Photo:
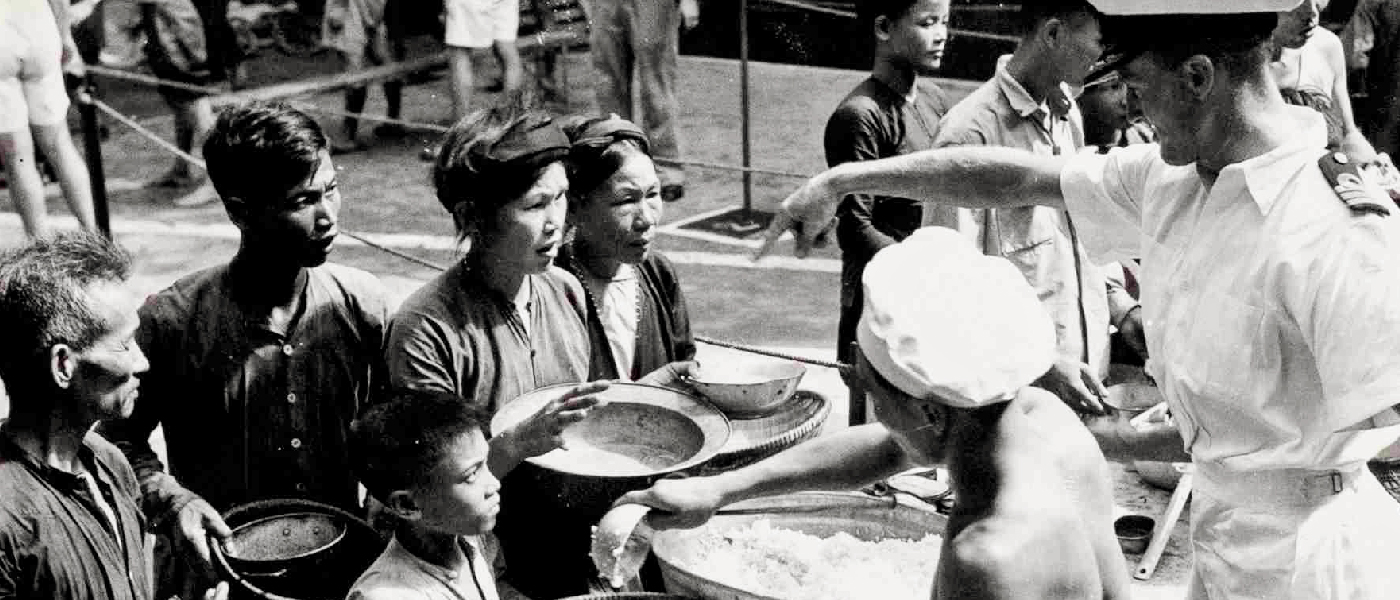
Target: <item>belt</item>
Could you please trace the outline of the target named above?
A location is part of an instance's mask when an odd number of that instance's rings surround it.
[[[1355,490],[1359,481],[1371,475],[1365,464],[1349,465],[1330,470],[1282,469],[1247,471],[1227,469],[1216,463],[1196,462],[1194,490],[1204,494],[1236,505],[1287,505],[1303,507],[1318,505],[1348,490]]]

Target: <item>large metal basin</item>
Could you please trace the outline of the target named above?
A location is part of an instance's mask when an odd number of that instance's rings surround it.
[[[879,541],[889,539],[919,540],[929,534],[942,534],[946,527],[946,517],[935,512],[896,502],[891,498],[878,498],[856,493],[811,492],[763,498],[737,503],[725,508],[772,508],[774,513],[715,516],[703,527],[692,530],[667,530],[657,532],[653,540],[653,550],[659,561],[667,592],[708,600],[797,600],[801,599],[775,598],[735,588],[699,575],[679,566],[695,549],[695,541],[708,531],[722,532],[743,527],[759,519],[769,520],[774,526],[810,534],[819,537],[828,537],[842,531],[864,541]],[[789,508],[793,512],[776,512]]]

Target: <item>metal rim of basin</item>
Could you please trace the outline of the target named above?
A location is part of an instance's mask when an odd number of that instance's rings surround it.
[[[596,394],[609,403],[633,403],[663,408],[682,415],[699,429],[702,438],[701,447],[690,457],[673,465],[640,473],[621,475],[580,470],[577,464],[566,460],[567,450],[561,449],[527,459],[530,463],[553,471],[575,475],[599,477],[649,477],[686,469],[705,462],[717,455],[728,441],[731,431],[729,420],[720,410],[707,402],[679,391],[659,386],[630,382],[614,382],[608,389]],[[508,429],[579,384],[559,384],[540,388],[521,395],[503,405],[491,419],[490,428],[493,433]]]

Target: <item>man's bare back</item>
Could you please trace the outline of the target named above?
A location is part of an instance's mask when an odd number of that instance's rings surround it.
[[[952,461],[952,478],[959,483],[959,505],[951,516],[933,594],[935,599],[1126,599],[1129,587],[1126,564],[1112,532],[1113,502],[1109,469],[1096,443],[1071,410],[1052,394],[1030,387],[1012,401],[996,423],[996,430]]]

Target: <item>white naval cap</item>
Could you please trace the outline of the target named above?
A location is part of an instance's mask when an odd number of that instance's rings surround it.
[[[1006,259],[982,255],[965,236],[951,229],[926,226],[903,241],[879,251],[865,268],[863,280],[865,302],[857,330],[857,341],[869,364],[893,386],[916,398],[969,408],[1008,400],[1047,371],[1055,360],[1055,327],[1021,272]]]
[[[1277,14],[1297,7],[1303,0],[1086,0],[1103,15],[1099,23],[1103,35],[1104,55],[1085,81],[1095,81],[1127,64],[1145,52],[1155,50],[1186,56],[1214,51],[1244,50],[1261,46],[1270,38],[1277,23]]]
[[[1215,14],[1236,14],[1289,11],[1298,6],[1303,0],[1087,0],[1089,4],[1104,14],[1114,16],[1150,15]],[[1189,35],[1189,32],[1177,32],[1181,35]]]

